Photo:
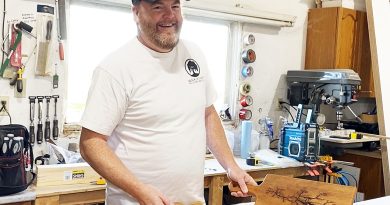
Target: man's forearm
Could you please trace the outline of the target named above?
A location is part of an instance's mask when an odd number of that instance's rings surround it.
[[[234,159],[233,155],[228,145],[226,137],[220,119],[213,106],[209,106],[211,107],[206,108],[206,114],[205,118],[207,137],[207,145],[220,164],[227,170],[238,166]]]
[[[139,193],[140,195],[140,188],[142,184],[132,173],[127,169],[115,154],[108,146],[104,135],[99,134],[83,127],[80,140],[80,150],[81,154],[86,161],[104,178],[131,195],[136,198]]]

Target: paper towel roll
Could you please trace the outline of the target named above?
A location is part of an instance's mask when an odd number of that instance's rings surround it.
[[[241,157],[245,159],[248,158],[251,151],[251,141],[252,125],[252,121],[242,121],[241,132]]]

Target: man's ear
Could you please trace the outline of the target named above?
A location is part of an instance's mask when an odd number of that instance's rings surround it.
[[[138,6],[132,6],[132,11],[134,15],[138,16],[139,9]]]
[[[136,23],[138,23],[138,19],[139,9],[137,6],[133,6],[132,9],[133,17]]]

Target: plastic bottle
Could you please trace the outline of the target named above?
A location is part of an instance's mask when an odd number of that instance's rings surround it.
[[[270,147],[270,142],[269,127],[267,125],[266,118],[264,119],[259,120],[260,127],[259,134],[259,149],[261,150],[265,149],[269,149]]]

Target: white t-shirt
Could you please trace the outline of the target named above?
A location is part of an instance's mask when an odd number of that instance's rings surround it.
[[[200,49],[191,43],[180,40],[177,46],[169,53],[158,53],[146,47],[135,38],[134,39],[107,57],[95,70],[85,110],[81,122],[82,126],[101,134],[108,136],[108,145],[123,162],[128,169],[142,182],[155,186],[173,202],[180,202],[187,204],[197,201],[203,201],[204,158],[206,143],[205,116],[205,108],[212,105],[216,98],[216,93],[212,84],[205,59]],[[110,205],[138,204],[132,197],[112,184],[108,182],[106,193],[106,203]]]

